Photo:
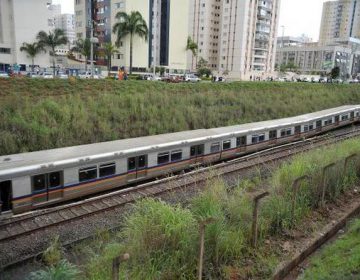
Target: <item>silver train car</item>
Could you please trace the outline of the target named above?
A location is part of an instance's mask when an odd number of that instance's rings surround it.
[[[360,105],[351,105],[321,111],[289,118],[211,129],[204,129],[129,139],[26,153],[10,155],[0,157],[0,201],[2,213],[20,213],[42,207],[114,188],[179,171],[198,164],[207,164],[239,156],[269,147],[286,143],[309,137],[343,126],[351,124],[360,120]]]

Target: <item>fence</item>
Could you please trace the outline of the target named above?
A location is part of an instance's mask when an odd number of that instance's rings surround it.
[[[312,188],[312,193],[316,196],[314,199],[314,208],[322,208],[326,206],[326,200],[336,198],[339,193],[344,192],[344,189],[338,189],[339,182],[345,178],[344,173],[355,171],[357,178],[360,177],[360,154],[351,154],[351,155],[341,160],[333,162],[321,168],[320,176],[306,174],[294,179],[291,188],[291,219],[292,217],[291,227],[296,226],[296,209],[299,196],[305,184]],[[249,239],[254,250],[256,250],[258,241],[258,214],[261,208],[261,202],[266,198],[272,195],[268,192],[263,192],[256,195],[252,198],[253,204],[251,235]],[[209,218],[206,220],[199,222],[199,240],[198,273],[198,279],[203,279],[204,256],[205,248],[204,244],[205,236],[205,229],[207,225],[216,221],[216,218]],[[119,279],[119,267],[121,262],[126,261],[129,257],[128,253],[113,260],[113,280]]]

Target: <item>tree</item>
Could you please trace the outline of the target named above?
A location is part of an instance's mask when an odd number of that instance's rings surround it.
[[[67,44],[68,40],[64,33],[65,32],[61,29],[56,29],[52,32],[47,33],[44,31],[40,31],[37,36],[38,44],[45,48],[49,48],[50,50],[50,54],[53,58],[53,74],[55,78],[55,58],[56,54],[55,51],[56,47]]]
[[[340,75],[340,67],[337,66],[335,67],[331,70],[330,75],[332,79],[337,79]]]
[[[194,42],[190,36],[187,39],[186,51],[189,51],[190,50],[192,54],[195,59],[196,63],[196,68],[197,66],[197,55],[198,45]]]
[[[32,43],[28,43],[24,42],[22,46],[20,47],[20,51],[22,51],[26,52],[31,59],[32,63],[32,72],[34,72],[34,62],[36,55],[40,53],[40,52],[44,52],[46,51],[43,46],[36,42]]]
[[[211,69],[209,68],[208,67],[208,61],[201,57],[200,58],[197,65],[197,72],[200,77],[201,77],[205,75],[207,76],[205,77],[209,77],[212,73]]]
[[[104,53],[106,57],[107,61],[108,72],[110,72],[111,68],[111,60],[113,55],[117,53],[118,53],[118,49],[117,51],[115,44],[114,46],[111,42],[104,44]]]
[[[76,52],[84,56],[85,58],[85,71],[87,71],[87,64],[89,59],[91,55],[91,42],[89,38],[84,39],[80,38],[79,39],[75,41],[75,45],[74,46],[71,50],[72,52]]]
[[[119,47],[122,39],[129,35],[130,37],[130,74],[132,74],[133,58],[133,39],[135,35],[139,36],[140,38],[144,38],[147,42],[148,32],[148,28],[146,22],[142,16],[139,11],[133,11],[129,14],[122,12],[118,12],[116,15],[116,19],[119,21],[113,25],[113,33],[116,34],[116,46]]]

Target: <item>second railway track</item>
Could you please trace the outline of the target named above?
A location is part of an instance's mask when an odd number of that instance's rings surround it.
[[[109,211],[148,196],[159,196],[165,192],[174,191],[182,188],[189,187],[206,182],[206,180],[214,176],[224,176],[234,174],[234,173],[267,163],[280,160],[308,150],[339,141],[360,136],[360,127],[354,127],[350,128],[348,127],[338,131],[334,131],[328,134],[309,139],[303,140],[293,143],[275,147],[239,158],[207,167],[202,167],[187,173],[167,178],[99,196],[82,201],[35,212],[31,214],[15,217],[6,221],[0,222],[0,247],[4,247],[5,243],[16,242],[17,238],[36,234],[40,234],[48,229],[63,225],[70,224],[75,221]],[[22,260],[7,260],[5,264],[3,259],[1,266],[4,267]]]

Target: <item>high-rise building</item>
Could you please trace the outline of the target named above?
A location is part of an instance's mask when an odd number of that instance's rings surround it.
[[[187,70],[195,71],[200,57],[207,61],[208,66],[216,73],[225,74],[237,79],[248,79],[255,76],[262,77],[272,74],[275,64],[276,38],[279,14],[280,0],[263,0],[259,1],[247,0],[183,0],[179,1],[169,0],[121,0],[117,1],[103,0],[75,0],[76,27],[76,35],[81,38],[90,37],[90,26],[94,21],[94,35],[99,38],[100,46],[105,42],[115,42],[117,36],[112,33],[112,27],[116,21],[115,15],[119,12],[139,11],[149,26],[149,35],[147,40],[136,37],[134,39],[134,55],[133,66],[135,71],[145,71],[154,65],[167,67],[170,71],[183,72]],[[119,53],[115,55],[112,61],[113,66],[129,66],[129,37],[120,40]],[[198,53],[195,58],[186,47],[188,37],[198,44]],[[104,63],[98,56],[98,64]]]
[[[329,44],[336,42],[345,42],[349,41],[349,38],[360,38],[360,0],[339,0],[337,1],[333,1],[325,2],[323,6],[322,20],[321,23],[319,43],[324,45]]]
[[[191,0],[191,33],[194,40],[199,45],[199,52],[198,56],[203,58],[207,61],[210,68],[219,74],[228,73],[230,77],[244,79],[248,79],[256,76],[263,77],[271,74],[274,69],[276,48],[276,38],[279,16],[280,0],[263,0],[259,1],[247,0]],[[195,62],[192,58],[192,68],[195,68]]]
[[[24,42],[31,43],[35,42],[37,33],[42,30],[47,32],[52,28],[52,24],[48,21],[51,17],[51,13],[49,10],[49,0],[39,0],[35,1],[23,0],[10,0],[6,1],[0,0],[0,71],[6,71],[12,64],[18,64],[21,66],[21,70],[25,71],[27,66],[31,65],[31,60],[25,52],[21,52],[20,48]],[[38,65],[42,67],[48,67],[50,64],[50,60],[48,52],[35,57],[35,65]]]
[[[69,41],[69,43],[71,46],[74,42],[76,38],[75,33],[75,18],[74,14],[61,14],[54,17],[54,28],[64,30],[64,32]]]
[[[154,65],[154,60],[156,66],[165,66],[174,70],[185,70],[187,66],[187,58],[186,45],[188,33],[189,0],[176,1],[164,0],[123,0],[115,2],[108,0],[75,0],[75,26],[77,38],[90,38],[91,28],[93,24],[93,35],[99,39],[99,45],[96,46],[95,57],[98,65],[106,65],[106,61],[100,55],[104,43],[111,42],[114,44],[116,40],[116,35],[112,33],[112,27],[117,22],[116,15],[119,12],[125,12],[129,14],[133,11],[137,11],[141,13],[146,22],[149,29],[149,36],[145,39],[134,36],[133,56],[133,69],[136,71],[145,71]],[[114,55],[112,62],[114,68],[124,66],[129,67],[129,55],[130,43],[129,36],[121,40],[118,49],[119,53]]]

